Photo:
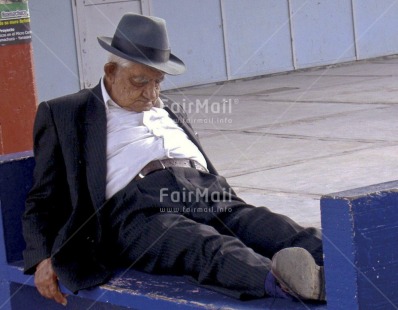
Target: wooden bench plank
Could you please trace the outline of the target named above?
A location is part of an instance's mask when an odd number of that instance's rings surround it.
[[[398,181],[395,181],[324,196],[321,200],[321,209],[326,272],[328,306],[332,309],[398,309],[398,220]]]

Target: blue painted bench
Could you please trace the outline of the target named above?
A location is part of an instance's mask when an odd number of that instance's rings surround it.
[[[325,258],[325,266],[326,288],[329,309],[356,310],[361,309],[398,309],[398,181],[395,181],[323,196],[321,200],[321,217]]]
[[[246,301],[239,301],[209,290],[194,285],[183,277],[171,276],[156,276],[130,270],[116,275],[106,284],[96,288],[82,291],[77,295],[69,295],[67,309],[173,309],[326,309],[325,305],[306,304],[298,302],[290,302],[279,299],[268,298]],[[22,235],[21,218],[24,208],[24,201],[27,193],[31,186],[34,163],[31,152],[24,152],[0,156],[0,301],[0,309],[65,309],[64,307],[44,298],[39,295],[34,287],[33,277],[22,274],[22,252],[25,246]]]

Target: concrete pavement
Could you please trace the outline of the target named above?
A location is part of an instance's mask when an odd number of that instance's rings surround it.
[[[191,118],[193,127],[198,131],[202,144],[218,170],[246,202],[259,206],[266,206],[276,212],[286,214],[302,224],[320,227],[320,197],[326,194],[398,179],[398,56],[392,56],[331,67],[313,69],[244,80],[164,92],[172,99],[182,104]]]

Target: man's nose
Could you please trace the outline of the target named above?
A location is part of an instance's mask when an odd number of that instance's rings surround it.
[[[157,99],[158,93],[158,87],[155,81],[150,81],[145,87],[143,94],[145,98],[146,98],[153,101],[153,100]]]

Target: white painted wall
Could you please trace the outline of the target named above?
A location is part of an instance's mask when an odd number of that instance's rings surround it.
[[[31,18],[32,42],[34,57],[35,76],[39,101],[46,100],[79,90],[80,89],[76,46],[72,13],[72,5],[70,1],[38,0],[33,0],[29,2],[29,7]]]
[[[224,50],[223,33],[221,17],[221,10],[219,1],[211,0],[175,0],[171,1],[159,0],[151,0],[151,15],[158,16],[166,20],[172,52],[186,63],[187,68],[187,72],[180,76],[168,76],[162,86],[163,89],[202,84],[226,80],[226,63]]]
[[[355,47],[353,23],[351,0],[335,0],[331,1],[325,0],[320,1],[316,0],[305,1],[299,0],[290,0],[291,34],[294,47],[293,53],[295,69],[331,64],[355,60]]]
[[[293,70],[292,51],[288,2],[277,0],[239,0],[235,1],[223,0],[221,2],[222,6],[227,58],[228,78],[233,79],[284,71]]]
[[[34,54],[36,66],[36,75],[40,101],[75,91],[82,87],[93,87],[101,76],[106,54],[97,42],[97,35],[112,36],[121,16],[128,11],[157,16],[166,19],[172,51],[186,62],[188,69],[187,73],[181,76],[167,78],[162,89],[168,89],[255,76],[298,69],[394,54],[398,53],[398,0],[209,0],[68,0],[59,1],[45,0],[33,1],[29,2],[32,22]]]
[[[352,0],[354,9],[355,31],[357,46],[357,59],[364,59],[392,54],[396,54],[398,51],[398,1],[394,0]]]

